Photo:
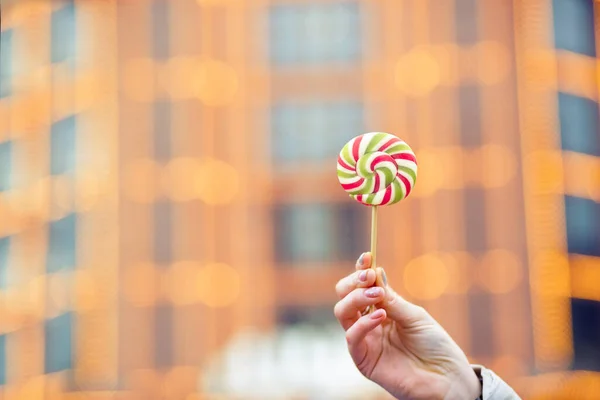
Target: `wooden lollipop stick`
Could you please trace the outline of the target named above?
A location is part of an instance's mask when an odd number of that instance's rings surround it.
[[[371,267],[376,273],[376,285],[382,287],[384,286],[381,278],[376,269],[377,267],[376,259],[377,245],[377,212],[378,206],[372,206],[371,237]],[[370,313],[375,311],[375,306],[371,306],[369,310]]]
[[[371,206],[372,210],[371,233],[371,268],[376,269],[376,258],[377,236],[377,206]]]

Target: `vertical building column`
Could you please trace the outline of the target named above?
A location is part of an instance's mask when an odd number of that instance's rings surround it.
[[[120,264],[119,367],[118,373],[123,387],[149,399],[156,394],[160,382],[154,374],[155,342],[155,306],[158,300],[160,276],[154,264],[154,239],[153,206],[159,192],[160,170],[154,159],[154,144],[150,138],[153,131],[152,106],[157,92],[155,63],[152,57],[151,26],[151,1],[124,2],[116,1],[118,47],[119,131],[118,162],[120,166],[119,185],[121,190],[119,194],[119,260]]]
[[[515,36],[517,63],[518,103],[520,108],[521,150],[529,267],[533,328],[535,366],[540,372],[566,368],[572,360],[573,351],[572,344],[570,305],[570,276],[564,229],[565,223],[562,190],[562,161],[557,124],[556,95],[556,66],[552,33],[552,5],[550,1],[513,1],[515,13]]]
[[[76,198],[75,207],[80,214],[79,257],[79,270],[75,276],[75,306],[77,318],[75,330],[75,381],[78,391],[117,390],[119,382],[118,353],[119,346],[118,325],[119,303],[118,299],[119,281],[119,172],[119,114],[118,110],[117,9],[116,0],[98,3],[78,0],[75,4],[78,10],[77,27],[82,51],[80,68],[75,89],[75,106],[81,113],[78,120],[79,133],[77,146],[81,168],[76,175]]]
[[[520,376],[526,372],[532,358],[529,295],[526,254],[524,212],[522,205],[522,181],[520,171],[520,136],[518,117],[515,66],[513,47],[514,29],[512,4],[501,3],[479,3],[477,15],[480,42],[472,49],[477,65],[474,77],[480,85],[483,144],[475,155],[481,164],[479,182],[485,190],[486,244],[487,250],[478,261],[478,272],[475,276],[476,284],[491,296],[492,318],[491,328],[494,333],[492,340],[495,361],[489,366],[507,379]],[[497,106],[506,103],[506,108]]]

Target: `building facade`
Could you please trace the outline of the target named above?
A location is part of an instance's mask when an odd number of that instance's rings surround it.
[[[597,3],[590,0],[479,2],[474,0],[412,1],[163,0],[77,1],[18,1],[3,6],[0,71],[0,308],[0,398],[64,398],[64,393],[92,393],[109,398],[192,399],[227,393],[227,368],[214,366],[251,332],[276,338],[286,332],[305,332],[313,344],[333,334],[334,283],[353,269],[356,258],[369,247],[369,210],[350,200],[338,185],[334,169],[337,154],[348,139],[368,131],[386,131],[400,136],[414,148],[420,164],[417,185],[407,201],[380,210],[378,256],[395,288],[406,298],[427,307],[473,360],[493,368],[528,398],[548,398],[548,392],[581,399],[581,386],[600,385],[600,136],[598,128]],[[265,371],[275,371],[283,356],[273,356]]]

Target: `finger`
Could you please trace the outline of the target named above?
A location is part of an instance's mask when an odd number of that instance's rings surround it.
[[[364,270],[370,268],[372,259],[371,254],[367,252],[362,254],[361,255],[357,261],[355,266],[357,270]]]
[[[358,320],[362,311],[368,306],[377,304],[384,299],[385,291],[379,287],[372,287],[368,289],[364,289],[360,288],[353,291],[347,296],[340,300],[334,307],[334,314],[344,329],[345,331]]]
[[[403,327],[409,327],[419,323],[427,322],[431,322],[431,317],[425,309],[408,301],[394,291],[393,288],[386,284],[385,287],[385,296],[383,301],[379,306],[386,310],[388,318],[398,323]],[[378,268],[377,271],[378,275],[387,283],[387,279],[385,273],[382,268]]]
[[[386,315],[386,311],[382,309],[378,309],[372,313],[361,317],[346,331],[346,340],[350,354],[355,363],[360,364],[366,356],[367,350],[367,345],[364,339],[367,335],[370,332],[382,323],[385,319]]]
[[[336,285],[336,292],[339,298],[341,299],[345,297],[355,289],[358,288],[366,288],[371,286],[375,283],[376,277],[376,272],[371,269],[365,270],[360,270],[353,273],[341,279]]]

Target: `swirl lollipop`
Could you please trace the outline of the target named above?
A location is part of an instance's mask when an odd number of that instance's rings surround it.
[[[362,204],[372,207],[372,223],[371,244],[372,268],[376,268],[377,214],[377,206],[395,204],[406,198],[411,192],[416,182],[417,172],[417,161],[414,153],[406,143],[393,135],[382,132],[372,132],[355,137],[345,145],[338,156],[337,169],[338,179],[343,189],[354,199]],[[382,286],[382,279],[378,275],[377,284]]]

